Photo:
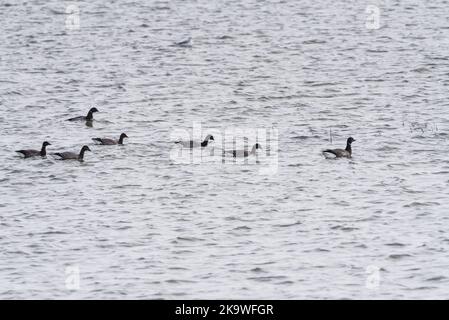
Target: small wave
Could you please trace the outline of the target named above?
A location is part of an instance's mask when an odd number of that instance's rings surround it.
[[[264,282],[269,282],[273,280],[284,279],[288,278],[285,276],[266,276],[264,277],[250,277],[246,279],[250,280],[254,280]]]
[[[194,237],[177,237],[176,240],[181,241],[187,241],[191,242],[198,241],[204,241],[204,239],[202,239]]]
[[[369,49],[365,51],[368,53],[386,53],[389,51],[385,50],[381,50]]]
[[[187,280],[171,279],[167,280],[165,282],[173,284],[188,283],[195,283],[195,281]]]
[[[413,69],[412,72],[422,73],[429,72],[431,71],[429,69],[424,67],[420,67],[420,68]]]
[[[347,227],[339,225],[331,227],[332,230],[340,230],[344,231],[349,232],[356,230],[358,230],[358,228],[354,227]]]
[[[51,13],[55,15],[64,15],[67,13],[64,11],[56,10],[52,8],[49,9],[50,13]]]
[[[251,228],[246,226],[240,226],[233,229],[234,230],[251,230]]]
[[[301,140],[306,140],[312,138],[319,138],[319,136],[309,136],[303,135],[300,135],[292,137],[292,139]]]
[[[222,40],[233,39],[233,37],[228,35],[223,35],[218,37],[217,38],[217,39]]]
[[[384,245],[388,246],[399,247],[403,247],[407,245],[400,243],[388,243]]]
[[[426,279],[426,281],[439,281],[447,279],[447,277],[443,276],[437,276],[430,278]]]
[[[282,227],[280,228],[295,226],[295,225],[299,225],[303,224],[299,221],[297,221],[292,223],[286,224],[278,224],[273,226],[276,227]]]
[[[407,208],[412,207],[425,207],[439,205],[441,204],[437,202],[419,202],[415,201],[409,204],[403,206]]]
[[[327,43],[326,41],[317,39],[313,39],[309,40],[306,40],[301,43],[303,44],[323,44]]]
[[[44,232],[40,234],[47,235],[58,235],[65,234],[69,234],[69,233],[61,231],[46,231],[48,232]]]
[[[392,254],[387,257],[394,260],[404,259],[403,258],[411,257],[411,255],[409,254]]]
[[[334,86],[339,84],[340,83],[328,82],[324,82],[320,83],[314,83],[310,84],[311,87],[315,87],[330,86]]]

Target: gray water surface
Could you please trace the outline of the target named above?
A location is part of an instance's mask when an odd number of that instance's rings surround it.
[[[183,298],[324,299],[445,299],[449,298],[448,184],[449,180],[448,130],[449,124],[449,1],[316,1],[199,0],[195,1],[72,1],[79,9],[79,25],[67,15],[65,1],[0,1],[0,7],[0,287],[0,298],[167,299]],[[270,174],[260,173],[264,162],[224,162],[207,156],[200,162],[182,164],[171,159],[173,131],[191,130],[195,123],[202,125],[202,138],[210,131],[231,128],[274,128],[278,131],[277,165]],[[39,147],[44,139],[51,142],[48,152],[79,150],[84,143],[92,146],[83,163],[57,161],[52,157],[22,160],[13,150]],[[326,160],[320,152],[325,148],[343,147],[347,137],[354,136],[353,159]],[[64,121],[68,117],[84,115],[93,104],[100,110],[92,127]],[[129,134],[124,146],[95,147],[91,137],[117,137],[122,132]],[[370,28],[366,6],[376,4],[380,10],[380,29]],[[191,37],[192,43],[184,48],[173,44]],[[261,157],[277,149],[264,144]]]

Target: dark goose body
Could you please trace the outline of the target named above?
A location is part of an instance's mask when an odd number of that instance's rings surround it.
[[[24,155],[24,158],[36,157],[37,156],[45,157],[46,155],[46,148],[48,145],[52,145],[49,142],[45,141],[42,145],[41,150],[27,149],[21,150],[17,150],[16,152],[21,154]]]
[[[69,121],[73,122],[76,121],[93,121],[93,113],[98,112],[98,109],[94,107],[92,108],[91,108],[86,116],[82,116],[74,117],[66,120]]]
[[[74,160],[83,161],[85,151],[91,151],[88,146],[83,146],[79,154],[74,152],[66,152],[54,153],[54,155],[59,157],[61,161],[62,160]]]
[[[357,141],[351,137],[350,136],[347,140],[347,144],[345,149],[328,149],[323,151],[323,153],[330,153],[334,155],[338,158],[344,157],[349,158],[353,157],[352,156],[352,148],[351,146],[352,142]]]
[[[123,145],[123,142],[124,138],[128,138],[128,136],[124,133],[122,133],[119,138],[118,140],[107,138],[92,138],[92,140],[98,142],[102,145]]]

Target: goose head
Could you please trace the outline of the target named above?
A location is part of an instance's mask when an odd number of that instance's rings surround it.
[[[350,137],[347,139],[347,144],[350,144],[348,145],[353,144],[351,143],[356,141],[354,138]]]

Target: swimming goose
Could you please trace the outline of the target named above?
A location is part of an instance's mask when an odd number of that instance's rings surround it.
[[[347,144],[345,149],[328,149],[323,151],[323,153],[329,153],[333,154],[338,158],[342,157],[351,158],[352,156],[352,150],[351,146],[352,142],[353,142],[357,141],[351,137],[350,136],[347,140]]]
[[[100,142],[101,145],[123,145],[123,139],[129,137],[124,133],[122,133],[119,138],[118,140],[107,138],[92,138],[93,142],[94,141]]]
[[[256,150],[258,149],[262,149],[261,145],[258,143],[257,143],[251,148],[253,149],[249,152],[246,150],[238,150],[224,151],[225,153],[232,154],[233,157],[249,157],[247,156],[256,154]]]
[[[91,151],[89,147],[86,145],[82,147],[79,154],[78,154],[74,152],[67,152],[55,153],[53,154],[60,157],[60,160],[74,160],[83,161],[85,151]]]
[[[80,116],[68,119],[66,120],[69,121],[93,121],[93,113],[98,112],[99,112],[97,108],[94,107],[90,109],[87,115],[88,116]]]
[[[26,150],[17,150],[16,152],[24,155],[24,158],[36,157],[37,156],[45,157],[46,155],[46,147],[50,145],[51,145],[48,141],[43,142],[40,152],[39,150],[28,149]]]
[[[175,141],[175,144],[180,144],[184,147],[187,148],[202,147],[206,147],[208,144],[210,140],[214,141],[214,137],[212,135],[208,134],[204,140],[204,141],[200,143],[195,141],[189,140],[191,141]]]

